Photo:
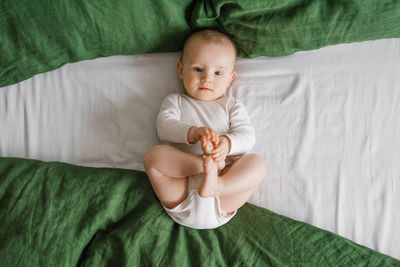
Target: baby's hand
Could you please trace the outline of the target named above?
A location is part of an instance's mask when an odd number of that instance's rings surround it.
[[[207,140],[210,141],[215,144],[218,142],[219,134],[211,128],[205,127],[198,127],[194,126],[189,129],[188,134],[188,139],[189,143],[195,143],[199,141],[199,140],[203,142]]]
[[[215,162],[219,162],[225,159],[230,150],[230,141],[229,137],[225,136],[220,136],[217,145],[212,152],[212,157]]]
[[[202,136],[200,139],[201,143],[201,147],[203,151],[203,154],[208,155],[206,156],[211,155],[212,152],[213,154],[214,147],[218,145],[212,142],[208,139],[207,140],[206,136]]]

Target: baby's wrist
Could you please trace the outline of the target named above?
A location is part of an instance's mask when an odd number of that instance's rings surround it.
[[[195,126],[193,126],[189,128],[187,136],[187,140],[189,144],[193,144],[197,142],[199,140],[195,140],[195,134],[197,127]]]
[[[227,153],[228,155],[231,149],[231,141],[229,137],[225,135],[221,135],[223,136],[219,136],[224,139],[227,144]]]

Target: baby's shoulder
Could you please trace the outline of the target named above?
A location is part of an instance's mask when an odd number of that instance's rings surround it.
[[[163,100],[163,103],[168,104],[166,103],[175,104],[180,104],[180,103],[182,100],[182,93],[170,93],[172,94],[168,94]]]
[[[224,100],[225,103],[227,108],[230,109],[234,108],[236,106],[241,105],[241,103],[239,99],[235,97],[231,96],[226,96]]]
[[[164,99],[167,99],[176,100],[180,98],[181,98],[181,93],[171,93],[167,95]]]

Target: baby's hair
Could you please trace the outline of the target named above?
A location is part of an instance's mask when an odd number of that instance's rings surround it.
[[[230,43],[234,49],[235,57],[236,59],[237,53],[237,48],[235,44],[231,38],[226,34],[214,29],[202,29],[192,33],[185,41],[183,47],[182,53],[180,59],[182,60],[186,45],[193,37],[198,36],[207,41],[211,43],[222,44],[226,42]]]

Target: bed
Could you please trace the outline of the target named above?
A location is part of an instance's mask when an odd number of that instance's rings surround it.
[[[106,265],[129,266],[165,265],[334,266],[364,265],[381,266],[400,266],[400,179],[400,126],[399,90],[400,46],[399,4],[395,2],[359,1],[334,2],[322,1],[253,2],[239,1],[176,1],[158,5],[155,11],[153,2],[123,1],[119,4],[97,1],[71,2],[57,1],[41,9],[45,1],[35,0],[28,3],[3,1],[0,5],[2,38],[0,44],[0,196],[0,265]],[[193,230],[173,223],[167,216],[153,193],[143,168],[143,155],[152,146],[160,143],[155,130],[155,121],[161,101],[167,94],[183,90],[175,66],[184,37],[195,28],[216,27],[231,34],[239,46],[238,76],[227,93],[242,100],[256,130],[257,143],[252,151],[262,156],[267,166],[267,176],[249,201],[227,225],[214,230]]]

